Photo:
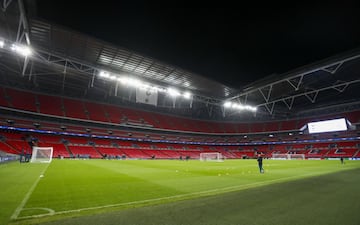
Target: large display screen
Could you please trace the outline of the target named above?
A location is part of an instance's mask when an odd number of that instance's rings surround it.
[[[310,134],[315,133],[331,132],[336,131],[343,131],[347,130],[347,126],[345,117],[340,119],[328,120],[325,121],[315,122],[308,123],[308,129]]]

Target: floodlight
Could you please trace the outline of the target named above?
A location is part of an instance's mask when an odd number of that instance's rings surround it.
[[[139,88],[147,90],[152,90],[153,88],[154,87],[150,85],[145,83],[141,83]]]
[[[162,87],[154,87],[154,88],[156,91],[164,93],[168,91],[164,88]]]
[[[122,77],[120,80],[120,82],[124,84],[125,85],[131,86],[134,87],[140,87],[142,84],[143,83],[139,80],[133,78],[127,77]]]
[[[129,86],[138,87],[142,86],[143,84],[141,81],[133,78],[129,78],[128,80],[128,84]]]
[[[126,85],[127,83],[127,78],[125,77],[119,77],[118,80],[119,81],[123,84]]]
[[[231,101],[227,101],[222,105],[226,108],[230,108],[235,109],[242,110],[255,111],[253,112],[257,111],[257,108],[249,105],[245,105],[237,103],[229,102]]]
[[[186,99],[190,99],[191,97],[191,93],[187,91],[184,93],[183,92],[183,97]]]
[[[11,50],[19,54],[20,55],[24,56],[26,57],[31,55],[32,54],[32,50],[27,46],[20,45],[14,44],[11,46]]]
[[[245,107],[247,106],[242,105],[238,105],[237,109],[238,108],[240,110],[248,109]]]
[[[100,77],[109,78],[109,76],[110,76],[108,72],[104,71],[100,71],[99,75]]]
[[[4,46],[4,41],[2,40],[0,40],[0,48],[3,48]]]
[[[168,88],[167,91],[168,94],[173,97],[176,97],[180,95],[180,92],[177,90],[173,88]]]
[[[230,108],[232,104],[232,103],[228,101],[224,103],[224,107],[226,108]]]

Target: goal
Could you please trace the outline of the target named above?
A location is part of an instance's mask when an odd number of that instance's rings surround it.
[[[213,152],[213,153],[208,152],[206,153],[200,153],[200,161],[210,161],[223,162],[224,159],[221,153],[217,152]]]
[[[35,163],[49,163],[52,161],[53,151],[53,147],[33,147],[32,156],[30,162]]]
[[[292,160],[296,159],[303,160],[305,159],[305,154],[283,154],[273,153],[272,155],[272,159],[285,160]]]

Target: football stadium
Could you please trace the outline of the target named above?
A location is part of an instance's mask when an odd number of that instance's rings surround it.
[[[0,224],[83,225],[116,224],[196,225],[287,224],[310,225],[360,225],[360,49],[355,49],[298,67],[281,74],[270,75],[236,88],[199,74],[44,19],[34,16],[32,1],[2,0],[1,4],[0,35]]]

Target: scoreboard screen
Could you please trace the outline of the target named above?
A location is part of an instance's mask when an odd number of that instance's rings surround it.
[[[328,120],[325,121],[315,122],[308,123],[308,129],[310,134],[315,133],[333,132],[336,131],[343,131],[347,130],[347,125],[345,117],[340,119]]]

